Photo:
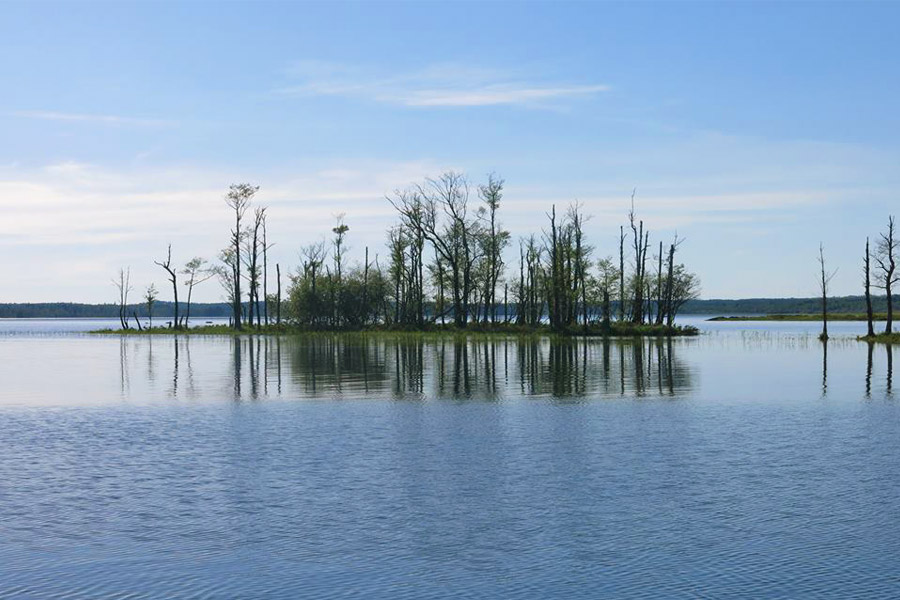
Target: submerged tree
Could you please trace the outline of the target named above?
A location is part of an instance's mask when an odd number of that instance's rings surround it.
[[[818,261],[820,266],[820,276],[819,283],[821,295],[821,302],[823,326],[822,332],[818,338],[823,341],[828,341],[827,320],[827,299],[830,281],[837,271],[827,272],[823,246],[821,242],[820,244]]]
[[[871,285],[870,276],[871,272],[870,261],[870,248],[869,239],[867,236],[863,268],[864,274],[864,286],[866,307],[867,323],[867,337],[874,337],[873,312],[871,294]]]

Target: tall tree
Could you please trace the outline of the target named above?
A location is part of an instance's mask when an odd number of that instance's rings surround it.
[[[886,294],[887,310],[885,333],[889,335],[892,331],[893,312],[892,285],[898,281],[896,270],[897,241],[894,230],[894,216],[889,216],[887,232],[881,233],[876,250],[875,259],[882,276],[880,282],[877,287],[884,289]]]
[[[118,291],[118,314],[121,326],[123,330],[129,329],[127,310],[128,296],[133,289],[130,283],[130,267],[119,269],[118,277],[112,281]]]
[[[836,271],[827,272],[823,246],[821,242],[820,244],[818,261],[820,266],[820,276],[819,283],[821,295],[821,303],[823,324],[823,328],[819,338],[824,341],[828,340],[827,319],[827,298],[829,289],[829,285]]]
[[[234,213],[235,223],[231,233],[231,242],[230,246],[233,256],[230,266],[233,272],[231,277],[233,284],[233,327],[238,330],[242,329],[241,284],[242,242],[245,235],[242,225],[243,218],[259,188],[246,183],[232,184],[225,198],[227,204]]]
[[[870,278],[871,274],[870,257],[871,259],[869,238],[867,236],[863,268],[864,274],[864,286],[866,306],[867,322],[867,337],[874,337],[873,312],[871,293],[871,282]]]
[[[485,306],[484,322],[496,322],[496,293],[498,282],[504,270],[503,252],[510,242],[510,234],[500,226],[497,216],[503,194],[504,180],[495,176],[495,174],[489,174],[487,183],[479,186],[479,195],[484,203],[481,216],[485,223],[483,236],[484,246],[483,255],[486,262],[486,275],[484,283],[483,299]]]

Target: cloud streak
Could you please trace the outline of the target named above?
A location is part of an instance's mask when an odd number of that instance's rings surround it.
[[[479,68],[469,68],[456,65],[434,65],[422,70],[385,76],[355,67],[319,61],[300,61],[289,68],[288,75],[295,82],[275,91],[289,96],[341,96],[362,98],[378,102],[416,108],[458,108],[513,105],[544,109],[548,102],[591,96],[609,90],[609,86],[595,83],[583,84],[538,81],[523,74]]]
[[[170,121],[159,119],[140,118],[112,115],[75,113],[39,110],[24,110],[22,111],[13,111],[6,113],[8,116],[20,118],[39,120],[78,123],[87,123],[113,125],[163,126],[172,125]]]

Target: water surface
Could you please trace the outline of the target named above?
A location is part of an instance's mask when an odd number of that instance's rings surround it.
[[[714,323],[699,338],[671,340],[400,340],[382,337],[95,337],[62,326],[0,335],[0,449],[0,598],[349,598],[597,598],[890,598],[898,596],[900,411],[894,397],[891,350],[855,342],[858,323],[835,323],[827,350],[817,340],[815,323]]]

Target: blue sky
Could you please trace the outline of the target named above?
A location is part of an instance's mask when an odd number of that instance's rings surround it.
[[[212,257],[227,243],[229,219],[222,197],[230,182],[249,181],[260,185],[259,202],[269,205],[273,256],[286,268],[296,266],[299,247],[324,236],[337,213],[346,213],[353,255],[361,255],[366,244],[380,252],[393,214],[383,196],[393,189],[452,168],[466,172],[475,183],[495,171],[507,180],[503,220],[516,237],[540,230],[548,206],[580,200],[592,216],[588,231],[599,255],[614,254],[632,188],[654,241],[683,236],[682,259],[702,277],[704,297],[815,296],[818,242],[837,271],[834,294],[859,293],[861,251],[866,235],[876,235],[900,200],[900,46],[896,34],[900,5],[788,3],[486,3],[188,3],[98,4],[0,3],[0,241],[6,257],[0,263],[0,301],[112,301],[111,277],[119,266],[131,265],[137,287],[166,282],[162,270],[152,264],[170,241],[178,263],[197,255]],[[200,300],[218,300],[222,294],[212,281],[196,292]]]

